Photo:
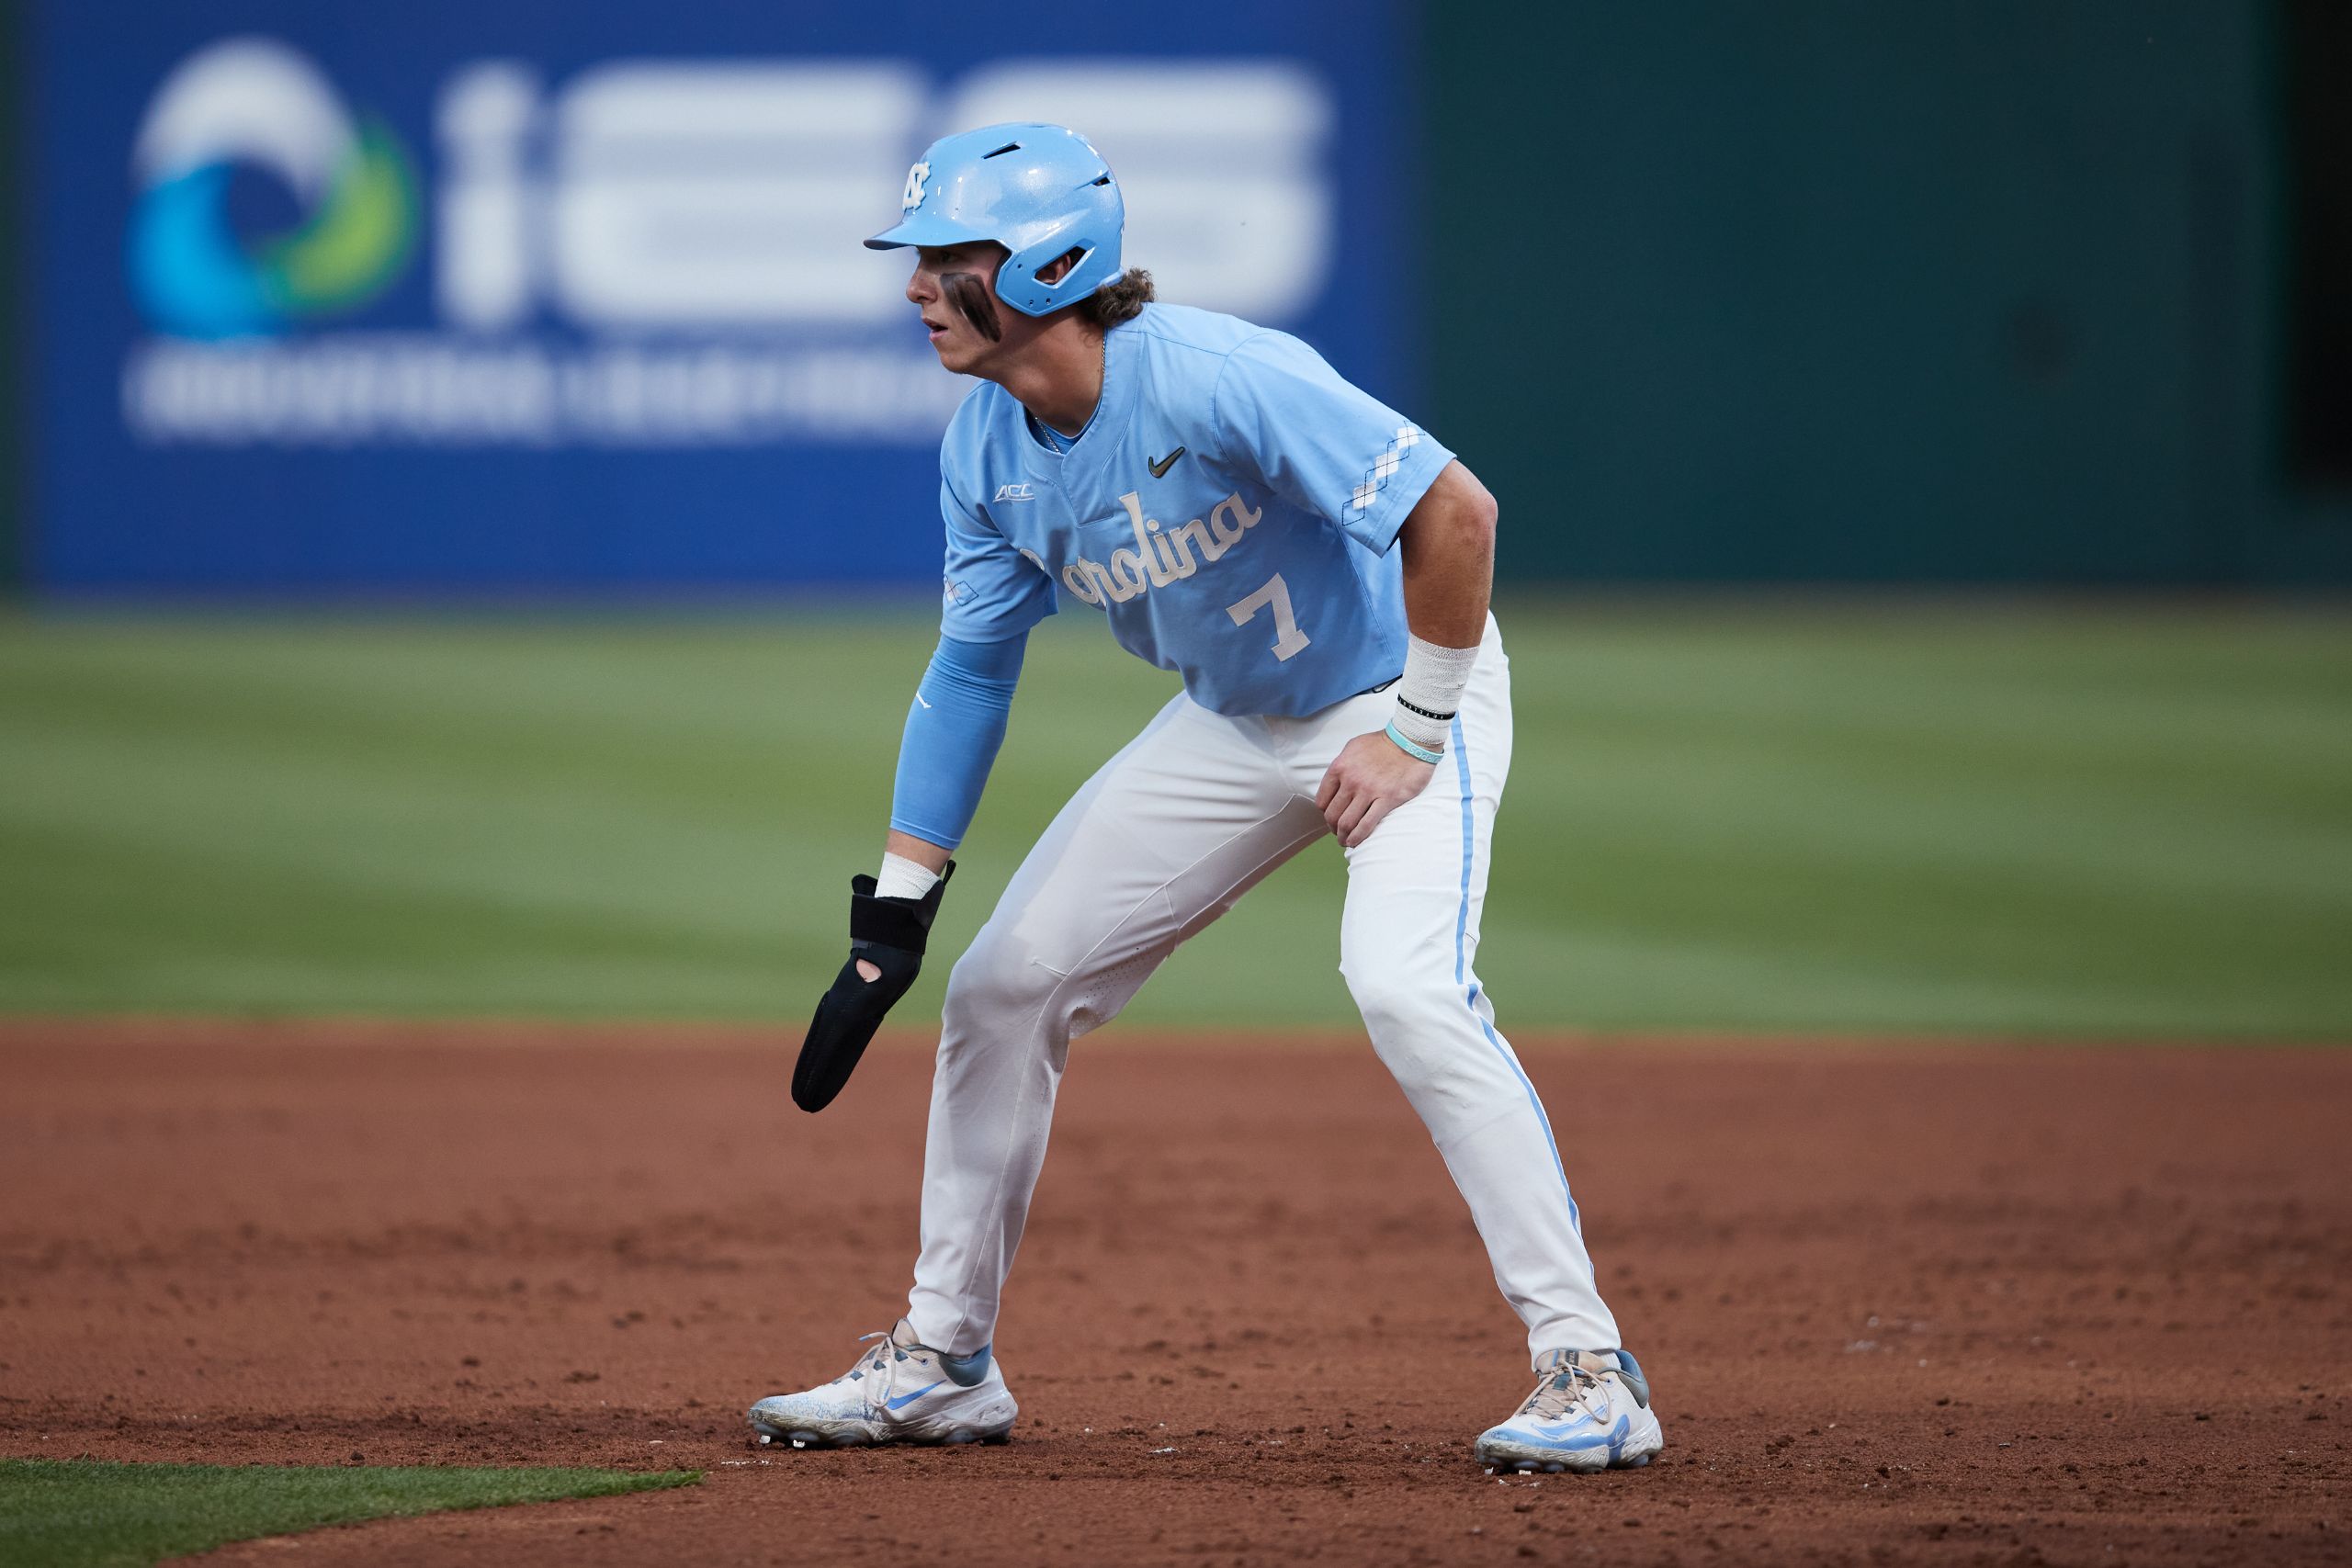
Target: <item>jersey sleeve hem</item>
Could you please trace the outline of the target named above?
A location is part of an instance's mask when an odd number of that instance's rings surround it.
[[[1390,552],[1407,518],[1456,455],[1416,426],[1401,425],[1385,454],[1376,462],[1346,507],[1339,525],[1357,542],[1379,556]],[[1380,471],[1392,455],[1398,459],[1394,469],[1385,475]],[[1359,499],[1367,502],[1361,511],[1354,509]]]
[[[945,539],[940,628],[944,636],[969,643],[985,643],[1022,636],[1057,611],[1058,598],[1054,582],[1035,556],[1013,546],[986,510],[965,500],[959,491],[956,465],[944,446],[941,468],[941,510]]]

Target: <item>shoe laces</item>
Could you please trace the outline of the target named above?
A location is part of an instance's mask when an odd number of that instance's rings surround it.
[[[1544,1377],[1521,1405],[1518,1414],[1553,1424],[1566,1419],[1582,1406],[1590,1405],[1592,1415],[1599,1415],[1607,1399],[1600,1377],[1610,1369],[1592,1370],[1572,1356],[1565,1356]]]
[[[922,1346],[899,1344],[895,1337],[896,1328],[859,1336],[860,1345],[878,1340],[884,1342],[871,1350],[862,1351],[857,1364],[835,1382],[839,1383],[861,1384],[874,1379],[874,1386],[866,1391],[866,1398],[879,1404],[892,1393],[902,1369],[910,1364],[925,1371],[937,1366],[933,1353]]]

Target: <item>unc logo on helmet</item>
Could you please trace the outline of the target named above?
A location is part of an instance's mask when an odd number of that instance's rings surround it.
[[[1084,136],[1064,127],[1039,123],[1005,123],[951,135],[933,143],[910,173],[899,224],[865,242],[868,248],[944,247],[980,241],[997,241],[1011,253],[994,279],[998,297],[1022,313],[1037,318],[1085,299],[1121,276],[1124,201],[1109,166]],[[1080,259],[1061,279],[1046,284],[1035,275],[1049,263],[1074,251]]]

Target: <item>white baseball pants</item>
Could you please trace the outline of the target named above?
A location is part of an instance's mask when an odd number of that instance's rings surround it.
[[[961,1356],[988,1346],[1046,1147],[1049,1124],[1070,1041],[1113,1018],[1168,955],[1285,861],[1329,831],[1313,800],[1327,768],[1348,739],[1384,728],[1394,699],[1385,692],[1357,696],[1303,718],[1221,716],[1179,694],[1072,798],[1034,848],[949,980],[929,1120],[919,1260],[909,1315],[922,1343]],[[1421,795],[1394,811],[1349,858],[1340,965],[1377,1053],[1422,1119],[1471,1211],[1503,1293],[1527,1326],[1530,1353],[1618,1347],[1618,1327],[1600,1295],[1547,1113],[1516,1056],[1493,1024],[1493,1010],[1473,970],[1494,819],[1508,770],[1512,739],[1508,661],[1491,617],[1446,758]]]

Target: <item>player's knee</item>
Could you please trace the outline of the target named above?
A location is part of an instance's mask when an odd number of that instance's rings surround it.
[[[1344,954],[1340,972],[1376,1045],[1385,1041],[1413,1032],[1413,1023],[1442,998],[1430,996],[1430,981],[1414,966],[1399,961],[1395,954]]]
[[[1058,981],[1058,976],[1031,962],[1031,955],[991,926],[984,928],[950,971],[945,1005],[950,1013],[961,1011],[999,1018],[1013,1013],[1033,1013]]]

